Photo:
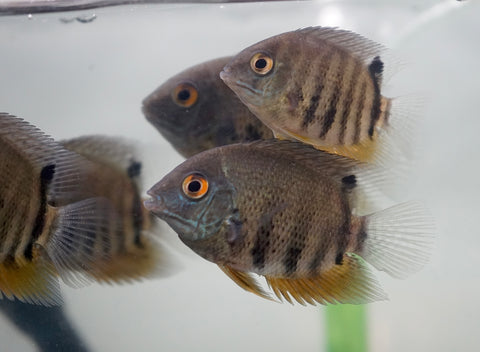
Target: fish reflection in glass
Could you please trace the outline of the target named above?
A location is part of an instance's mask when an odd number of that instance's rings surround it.
[[[403,149],[402,138],[408,138],[407,123],[411,118],[394,106],[403,108],[406,103],[382,96],[381,89],[384,66],[382,56],[385,50],[382,46],[350,31],[321,27],[311,27],[278,35],[259,42],[243,50],[228,63],[220,74],[222,79],[257,117],[270,127],[277,138],[298,140],[322,150],[367,162],[381,162],[393,152],[392,147],[400,142],[399,149]]]
[[[0,117],[0,175],[2,180],[0,187],[0,297],[15,298],[25,302],[47,305],[61,304],[58,276],[71,285],[76,286],[92,280],[109,281],[127,280],[145,272],[134,267],[142,263],[140,253],[149,252],[149,242],[144,242],[141,236],[127,235],[129,231],[135,233],[138,229],[128,229],[123,217],[125,213],[117,210],[119,204],[113,197],[115,193],[131,199],[136,197],[137,211],[132,217],[148,220],[145,212],[140,211],[141,205],[135,186],[125,193],[128,181],[116,182],[121,178],[118,173],[101,170],[107,164],[98,159],[93,162],[70,150],[78,151],[88,155],[88,149],[83,149],[82,144],[74,141],[64,143],[65,147],[58,143],[24,120],[2,113]],[[121,249],[129,251],[135,243],[142,247],[129,261],[117,263]],[[112,186],[101,193],[98,185],[99,180]],[[112,188],[120,183],[124,189]]]
[[[240,142],[271,138],[273,137],[272,131],[253,115],[249,110],[221,80],[219,74],[223,67],[230,61],[231,57],[226,57],[209,61],[189,68],[174,76],[160,86],[143,101],[143,112],[148,120],[172,145],[183,156],[188,157],[205,150],[218,146]]]
[[[216,264],[241,287],[265,298],[272,298],[258,283],[252,273],[264,276],[269,286],[278,298],[305,304],[347,303],[358,304],[387,299],[366,262],[394,277],[402,278],[417,271],[427,262],[433,234],[431,220],[418,203],[406,203],[366,216],[357,215],[354,211],[356,200],[363,193],[358,190],[369,187],[368,178],[362,175],[364,168],[355,161],[320,151],[302,143],[276,140],[269,140],[218,147],[196,155],[182,163],[147,192],[152,198],[144,203],[147,208],[170,225],[185,244],[202,257]]]

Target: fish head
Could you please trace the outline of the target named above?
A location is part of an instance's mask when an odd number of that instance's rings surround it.
[[[208,159],[203,155],[211,151],[199,154],[187,160],[167,175],[147,192],[152,198],[145,202],[145,207],[155,215],[168,223],[184,242],[192,242],[206,239],[213,236],[219,232],[225,221],[229,219],[234,212],[235,206],[235,189],[223,174],[222,170],[215,159]]]
[[[245,105],[261,120],[266,124],[270,126],[270,122],[267,116],[275,116],[283,104],[285,91],[285,87],[290,77],[289,70],[289,60],[283,52],[279,50],[280,44],[275,38],[270,38],[273,40],[266,40],[243,50],[237,55],[225,66],[220,74],[221,79],[231,88]]]
[[[239,101],[235,95],[220,79],[219,73],[223,67],[232,57],[227,57],[209,61],[189,68],[169,79],[143,100],[143,112],[147,119],[173,146],[183,156],[188,157],[216,146],[235,142],[235,129],[233,117],[250,113],[246,107]]]

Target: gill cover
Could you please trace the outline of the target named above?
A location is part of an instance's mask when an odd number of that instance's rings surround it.
[[[166,221],[179,236],[183,240],[192,241],[204,239],[217,233],[224,222],[231,216],[235,208],[235,189],[227,180],[205,175],[204,173],[195,171],[182,174],[181,178],[175,171],[168,175],[147,192],[152,198],[144,203],[146,208],[162,219]]]

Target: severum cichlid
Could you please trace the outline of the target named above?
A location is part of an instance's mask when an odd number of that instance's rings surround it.
[[[90,198],[75,202],[85,192],[87,175],[90,171],[91,163],[80,156],[67,150],[27,122],[7,114],[0,113],[0,217],[0,298],[4,296],[10,299],[17,298],[23,301],[47,305],[58,304],[61,300],[58,284],[57,276],[68,277],[87,274],[95,265],[98,260],[103,260],[107,255],[109,229],[117,227],[117,221],[113,210],[108,201],[101,198]]]
[[[316,150],[305,144],[287,141],[271,140],[218,147],[199,154],[182,163],[147,192],[153,198],[145,203],[147,208],[164,220],[176,231],[183,242],[202,257],[217,264],[240,286],[263,297],[270,297],[255,281],[251,273],[263,276],[276,295],[291,302],[292,298],[301,303],[365,303],[386,298],[365,261],[395,277],[404,277],[421,268],[426,261],[432,231],[420,207],[412,203],[407,203],[367,216],[359,216],[352,213],[355,200],[354,195],[362,177],[355,161]]]
[[[219,76],[237,95],[259,119],[269,126],[278,138],[299,140],[320,149],[362,161],[372,161],[378,157],[379,138],[389,127],[392,100],[381,95],[382,76],[384,64],[380,55],[384,51],[383,47],[352,32],[333,28],[311,27],[274,36],[244,49],[227,64]]]
[[[148,120],[173,146],[183,156],[188,157],[205,150],[218,146],[240,142],[271,138],[273,135],[269,128],[256,118],[249,110],[221,80],[219,74],[223,67],[230,61],[231,57],[226,57],[209,61],[189,68],[174,76],[160,86],[143,101],[143,112]]]
[[[96,136],[84,136],[60,142],[64,147],[83,156],[93,164],[86,176],[88,187],[80,197],[88,197],[93,196],[108,199],[116,213],[118,220],[118,227],[112,228],[108,238],[108,256],[91,268],[88,273],[98,281],[117,282],[136,280],[158,274],[163,274],[168,268],[166,254],[152,237],[150,233],[153,229],[152,215],[145,208],[140,195],[141,189],[141,174],[142,164],[139,160],[134,146],[131,142],[115,137],[95,135]]]

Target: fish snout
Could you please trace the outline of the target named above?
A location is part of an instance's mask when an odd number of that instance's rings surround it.
[[[165,202],[162,197],[161,195],[156,194],[154,190],[150,189],[152,190],[147,191],[147,194],[152,198],[146,199],[143,202],[143,203],[146,209],[156,215],[160,215],[160,214],[164,213],[167,208]]]

